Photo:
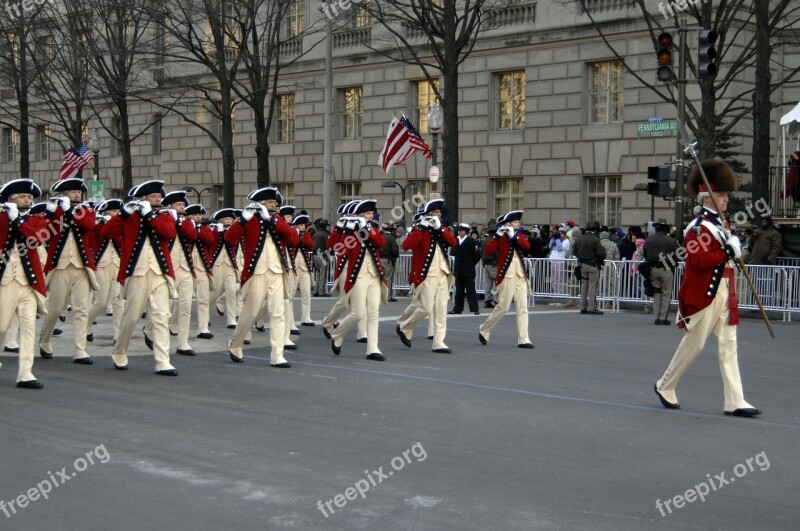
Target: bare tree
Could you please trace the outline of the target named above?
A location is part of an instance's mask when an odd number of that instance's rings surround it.
[[[678,25],[682,18],[688,19],[690,25],[715,30],[719,37],[716,47],[718,54],[714,62],[718,72],[713,76],[696,76],[695,53],[688,53],[686,59],[690,79],[697,79],[701,93],[700,106],[686,99],[687,125],[698,138],[702,157],[714,156],[716,132],[731,133],[741,120],[749,118],[754,122],[754,145],[752,155],[753,185],[753,200],[766,196],[769,162],[769,139],[771,104],[769,95],[782,85],[799,80],[800,67],[786,67],[778,79],[770,77],[770,70],[776,66],[770,51],[785,44],[786,35],[793,35],[798,24],[798,2],[791,0],[748,2],[741,0],[727,0],[696,2],[686,2],[683,10],[670,8],[668,21],[663,13],[650,11],[651,5],[643,0],[634,0],[650,33],[654,49],[658,48],[657,35]],[[639,69],[634,70],[611,44],[603,25],[594,18],[591,1],[577,0],[606,45],[623,65],[628,73],[666,102],[677,105],[674,85],[658,86],[643,77]],[[749,89],[742,90],[738,84],[750,72],[755,72],[755,81]],[[693,33],[685,32],[682,39]]]
[[[13,9],[8,11],[8,17],[0,17],[0,78],[4,79],[3,87],[13,92],[14,97],[10,99],[0,98],[0,107],[6,116],[12,116],[16,119],[4,119],[1,124],[8,126],[19,135],[19,175],[26,177],[30,176],[30,141],[29,128],[31,124],[30,93],[37,74],[37,69],[31,66],[31,55],[42,53],[41,47],[37,47],[37,27],[40,23],[42,8],[41,4],[28,12],[17,5],[16,13]]]
[[[418,66],[439,99],[444,117],[442,133],[443,158],[444,198],[453,215],[457,217],[459,205],[458,188],[459,181],[458,96],[459,67],[469,57],[481,32],[490,27],[493,19],[506,5],[496,0],[377,0],[361,3],[360,8],[371,14],[389,34],[388,40],[376,40],[376,45],[365,44],[371,49],[391,59]],[[440,75],[444,88],[440,90],[438,83]]]

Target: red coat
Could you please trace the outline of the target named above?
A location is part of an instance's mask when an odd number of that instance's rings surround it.
[[[195,267],[192,255],[195,243],[199,238],[199,229],[195,223],[189,218],[179,219],[176,222],[176,240],[172,245],[172,250],[176,244],[181,247],[180,252],[185,254],[185,258],[190,266],[192,276],[196,278]]]
[[[504,235],[500,237],[496,236],[488,240],[484,249],[484,254],[489,255],[497,252],[498,256],[497,261],[497,268],[495,281],[497,285],[501,284],[506,272],[504,266],[509,259],[509,254],[511,250],[510,240],[508,236]],[[530,243],[527,238],[518,235],[515,239],[523,255],[530,249]]]
[[[156,236],[159,244],[160,253],[156,253],[163,271],[166,268],[166,273],[174,279],[175,275],[170,256],[169,242],[176,237],[176,229],[175,220],[170,213],[153,211],[142,217],[137,209],[132,215],[123,210],[103,226],[102,233],[104,238],[122,238],[122,252],[120,262],[120,268],[117,280],[122,284],[133,274],[136,264],[131,261],[134,250],[134,245],[140,234],[140,227],[144,238],[140,239],[141,245],[149,245],[148,226]]]
[[[299,246],[291,248],[292,257],[296,266],[299,254],[300,255],[300,259],[305,260],[308,270],[313,272],[313,263],[311,257],[311,252],[313,248],[313,238],[305,231],[301,237],[299,237]]]
[[[345,235],[340,227],[336,227],[329,237],[326,244],[327,249],[330,249],[336,259],[336,266],[334,272],[334,280],[336,280],[340,274],[344,266],[345,254],[343,250],[344,249],[343,244],[344,245],[343,239]],[[336,245],[342,242],[342,245]]]
[[[219,240],[215,231],[206,225],[199,226],[197,247],[198,252],[208,275],[213,277],[212,262],[213,253],[211,250]]]
[[[367,243],[362,256],[362,241],[354,234],[346,233],[342,239],[345,244],[340,247],[346,261],[347,270],[345,286],[345,292],[349,292],[354,285],[358,272],[363,264],[363,260],[373,260],[380,274],[382,281],[384,276],[379,254],[380,249],[385,246],[386,240],[374,226],[371,225],[366,239]],[[371,254],[373,258],[366,256],[367,253]]]
[[[0,250],[3,254],[0,264],[0,279],[4,273],[10,257],[9,252],[16,245],[31,288],[43,296],[47,296],[47,289],[37,247],[45,243],[50,231],[47,218],[39,216],[18,216],[13,222],[9,221],[7,212],[0,212]],[[15,244],[9,243],[9,235],[13,228],[22,237],[22,241]]]
[[[729,278],[729,317],[728,324],[734,325],[739,323],[738,305],[736,299],[735,284],[733,280],[732,270],[724,267],[731,256],[707,227],[695,221],[685,235],[684,244],[686,251],[686,258],[683,276],[678,295],[679,312],[682,319],[688,318],[710,305],[717,293],[717,289],[723,278]],[[683,328],[685,322],[681,321],[678,326]]]
[[[238,220],[224,233],[225,244],[236,245],[243,238],[244,263],[240,276],[240,280],[242,287],[251,278],[255,263],[254,259],[256,252],[260,255],[266,242],[265,238],[271,237],[268,227],[269,221],[262,220],[257,212],[251,219],[245,222]],[[296,246],[299,242],[298,232],[290,227],[288,223],[279,215],[274,215],[270,219],[274,224],[273,232],[278,237],[280,245],[279,251],[282,255],[282,259],[285,268],[288,272],[287,251],[287,245]]]
[[[409,274],[409,281],[411,285],[416,286],[422,283],[426,278],[435,247],[432,245],[431,230],[418,225],[412,230],[404,240],[402,245],[403,249],[413,252]],[[453,235],[447,230],[440,230],[441,239],[446,247],[451,248],[457,246],[457,241]],[[449,263],[449,252],[445,251],[442,258]]]
[[[77,229],[80,236],[76,242],[83,250],[82,263],[86,267],[95,271],[94,252],[95,235],[94,233],[96,216],[94,210],[88,207],[78,206],[69,210],[66,214],[59,205],[53,213],[48,215],[49,223],[51,227],[52,234],[47,243],[47,260],[44,270],[45,275],[55,268],[66,241],[61,241],[63,230],[67,224],[71,219]]]
[[[122,241],[121,237],[117,237],[110,239],[103,236],[103,228],[107,222],[101,218],[95,227],[94,233],[94,239],[92,255],[96,265],[101,260],[100,251],[102,249],[104,253],[107,251],[107,247],[113,243],[114,247],[121,250],[122,245]]]
[[[206,243],[205,246],[210,265],[210,268],[214,266],[222,253],[230,251],[229,255],[234,269],[238,271],[238,267],[236,259],[239,247],[239,242],[232,245],[227,244],[224,239],[225,234],[227,230],[220,231],[216,229],[210,229],[213,239],[210,243]]]

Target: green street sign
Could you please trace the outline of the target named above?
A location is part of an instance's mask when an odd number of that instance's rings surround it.
[[[659,117],[654,119],[652,118],[645,122],[641,122],[637,124],[637,132],[640,134],[649,134],[650,137],[661,137],[665,136],[665,132],[675,131],[677,128],[677,120],[662,120],[664,119]]]
[[[97,202],[105,200],[104,191],[105,183],[99,180],[97,181],[88,181],[88,196],[87,200],[90,201]]]

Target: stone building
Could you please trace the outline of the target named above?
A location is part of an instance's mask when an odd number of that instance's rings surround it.
[[[525,209],[525,223],[558,223],[571,218],[581,224],[591,219],[610,226],[626,226],[650,219],[650,195],[633,187],[647,181],[647,167],[675,159],[677,131],[668,130],[654,137],[640,125],[659,118],[674,120],[677,111],[626,71],[577,3],[523,1],[514,4],[479,38],[474,50],[461,66],[459,83],[460,205],[459,220],[481,223],[508,209]],[[354,4],[331,15],[348,27],[335,29],[332,43],[324,42],[323,30],[286,42],[286,54],[306,53],[282,74],[271,146],[271,172],[274,182],[291,203],[308,210],[313,218],[322,216],[325,46],[332,44],[334,93],[332,205],[353,197],[376,197],[385,214],[402,201],[399,188],[381,186],[385,180],[425,183],[407,190],[428,196],[428,161],[418,155],[385,174],[376,162],[392,115],[407,114],[430,143],[425,116],[435,96],[419,68],[388,60],[363,45],[378,37],[382,29]],[[134,181],[161,177],[169,187],[211,188],[201,199],[213,209],[221,206],[222,170],[220,151],[201,129],[150,104],[135,105],[132,120],[134,130],[162,120],[133,144]],[[655,48],[639,11],[628,0],[600,0],[586,2],[620,57],[648,82],[656,84]],[[250,111],[242,104],[235,109],[236,193],[239,207],[256,182],[255,135]],[[53,180],[60,164],[60,152],[37,128],[31,177],[43,184]],[[122,195],[119,150],[109,138],[101,138],[101,178],[106,180],[106,195]],[[308,27],[321,27],[325,16],[308,0],[296,0],[286,24],[287,35]],[[0,171],[4,181],[16,176],[13,133],[6,127],[3,131]],[[776,117],[800,100],[800,88],[795,84],[775,93]],[[749,165],[750,123],[744,119],[739,126],[742,160]],[[655,217],[673,218],[673,203],[655,198]],[[776,51],[787,64],[798,64],[796,47]],[[686,97],[697,104],[699,90],[690,82]],[[688,32],[690,54],[696,53],[696,32]],[[214,129],[213,119],[200,113],[194,118]],[[753,80],[750,72],[736,86],[743,91]],[[155,80],[163,76],[167,65],[151,69]]]

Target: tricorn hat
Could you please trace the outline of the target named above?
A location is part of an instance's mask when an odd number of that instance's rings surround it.
[[[35,199],[42,195],[42,189],[30,179],[24,178],[9,181],[0,188],[0,196],[7,198],[16,194],[31,194]]]
[[[423,214],[427,214],[435,210],[439,210],[442,211],[445,205],[444,200],[440,199],[435,199],[426,203],[421,209]]]
[[[207,211],[202,204],[193,204],[188,206],[187,206],[184,212],[187,215],[196,215],[194,214],[206,215]]]
[[[296,207],[292,205],[284,205],[280,207],[279,212],[280,216],[290,215],[294,216],[296,209]]]
[[[214,221],[218,221],[223,218],[227,217],[236,219],[237,215],[234,209],[230,208],[224,208],[219,210],[212,215],[211,220]]]
[[[373,199],[366,199],[358,202],[352,213],[355,214],[359,214],[369,212],[375,212],[377,209],[377,200]]]
[[[28,212],[29,215],[44,214],[47,212],[47,202],[40,202],[32,206]]]
[[[131,189],[128,194],[131,197],[143,197],[155,193],[160,193],[162,198],[166,195],[163,187],[164,181],[158,180],[150,180],[143,183],[132,188]]]
[[[99,213],[103,213],[109,210],[120,210],[123,208],[124,204],[122,200],[113,198],[101,202],[97,204],[95,210]]]
[[[713,192],[729,192],[736,191],[738,187],[736,174],[728,164],[719,159],[706,159],[700,162]],[[699,193],[710,192],[703,181],[698,166],[694,166],[689,175],[687,181],[687,190],[689,197],[697,197]]]
[[[277,201],[278,205],[282,204],[283,199],[280,193],[277,188],[273,187],[266,187],[251,192],[247,197],[249,199],[254,201],[273,200]]]
[[[295,225],[302,224],[308,225],[310,220],[309,216],[305,214],[299,214],[292,219],[291,225]]]
[[[183,202],[185,206],[189,204],[187,198],[186,191],[182,190],[174,191],[167,194],[163,197],[162,202],[162,206],[170,205],[176,203]]]
[[[83,192],[88,192],[88,188],[82,179],[76,178],[70,178],[56,181],[51,187],[50,190],[51,193],[59,192],[59,193],[68,191],[79,190]]]
[[[501,216],[497,220],[497,224],[502,225],[514,221],[520,221],[523,214],[523,210],[517,210],[515,211],[511,211]]]

